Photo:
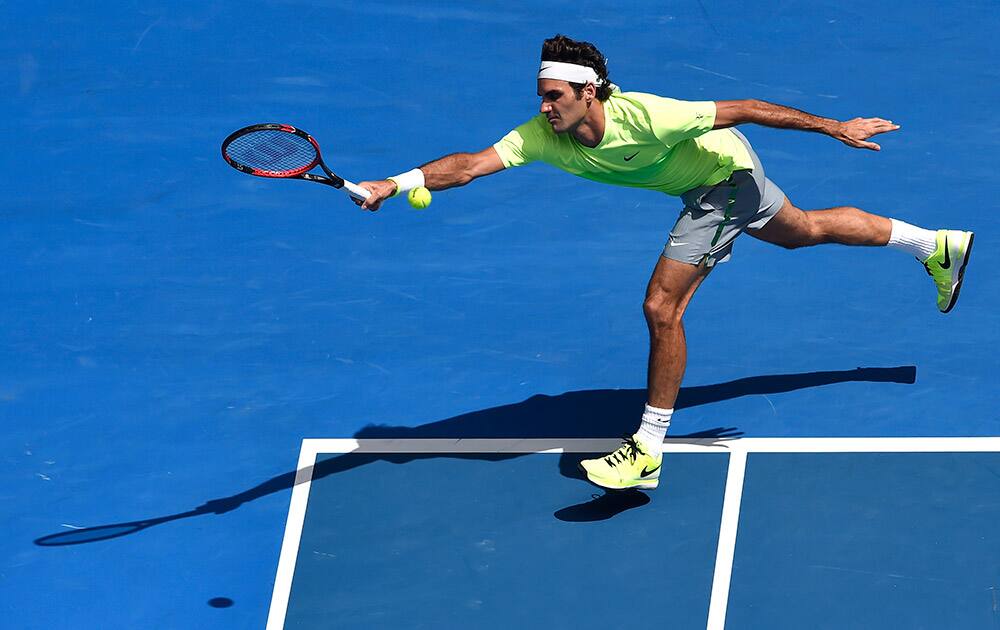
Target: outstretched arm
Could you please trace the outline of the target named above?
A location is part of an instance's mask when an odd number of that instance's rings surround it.
[[[872,136],[901,128],[891,121],[878,118],[856,118],[843,122],[832,119],[820,117],[792,108],[754,99],[729,101],[717,101],[715,129],[723,128],[745,123],[753,123],[771,127],[820,132],[837,139],[852,147],[878,151],[881,147],[876,143],[866,141]]]
[[[464,185],[479,177],[495,173],[504,169],[503,163],[492,146],[477,153],[457,153],[448,155],[428,163],[419,167],[424,175],[426,187],[431,190],[441,190]],[[389,180],[359,182],[360,186],[370,191],[371,195],[364,203],[360,204],[363,209],[376,211],[383,201],[396,193],[396,184]]]

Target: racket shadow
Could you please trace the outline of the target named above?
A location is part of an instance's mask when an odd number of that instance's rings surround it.
[[[607,389],[570,392],[554,396],[537,395],[521,402],[468,413],[415,427],[368,425],[353,436],[358,439],[393,438],[550,438],[554,439],[603,438],[630,432],[645,402],[646,391],[642,389]],[[750,377],[717,384],[682,388],[676,406],[678,410],[751,395],[774,394],[847,382],[915,383],[917,369],[913,366],[870,368]],[[194,509],[165,516],[59,532],[36,538],[33,543],[40,546],[64,546],[104,541],[130,535],[160,524],[208,514],[225,514],[246,503],[294,487],[297,471],[293,470],[267,480],[238,494],[210,500]],[[441,458],[503,461],[526,455],[521,453],[466,453],[458,454],[355,453],[322,460],[314,465],[311,478],[315,480],[380,461],[401,464],[420,459]],[[626,497],[612,495],[607,499],[595,495],[595,506],[558,509],[554,516],[561,520],[601,520],[649,503],[629,493]],[[744,435],[737,427],[718,427],[695,433],[671,435],[683,438],[733,439]],[[577,464],[588,454],[564,452],[559,459],[559,471],[563,476],[583,480]]]

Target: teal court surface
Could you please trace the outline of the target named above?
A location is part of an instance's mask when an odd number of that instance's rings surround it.
[[[288,0],[57,2],[0,4],[1,180],[0,223],[0,626],[14,630],[324,628],[572,628],[997,630],[1000,626],[1000,240],[997,227],[1000,73],[1000,12],[995,1],[882,3],[765,1],[505,2]],[[599,185],[542,165],[525,166],[436,193],[425,211],[392,199],[376,214],[361,212],[338,191],[300,181],[269,181],[237,173],[220,158],[220,143],[230,132],[253,123],[284,122],[312,133],[335,172],[358,183],[400,173],[445,154],[485,149],[539,110],[535,79],[541,41],[558,33],[594,42],[609,58],[609,78],[623,88],[689,100],[761,99],[832,118],[884,117],[902,127],[879,137],[882,151],[859,151],[817,134],[741,125],[768,174],[798,207],[812,209],[848,204],[924,227],[975,231],[975,247],[956,309],[939,314],[932,283],[919,263],[897,251],[827,245],[788,251],[745,236],[697,292],[685,316],[688,360],[657,491],[608,494],[581,479],[576,464],[636,428],[645,400],[648,335],[641,308],[646,284],[680,209],[680,200],[648,191]]]
[[[303,443],[268,619],[267,628],[314,628],[336,619],[336,627],[560,627],[568,622],[585,627],[614,626],[622,618],[621,601],[629,601],[632,616],[654,615],[668,627],[710,629],[754,627],[879,628],[989,627],[998,622],[995,565],[986,560],[1000,555],[994,524],[1000,516],[1000,502],[980,498],[1000,494],[1000,438],[748,438],[731,440],[670,440],[666,449],[667,488],[652,506],[643,494],[597,492],[591,500],[545,513],[572,495],[573,482],[538,484],[562,460],[615,448],[608,440],[307,440]],[[657,597],[636,596],[645,583],[664,585]],[[923,492],[935,485],[944,498],[927,499]],[[648,547],[646,560],[635,559],[635,545]],[[601,523],[627,510],[635,510],[614,521]]]

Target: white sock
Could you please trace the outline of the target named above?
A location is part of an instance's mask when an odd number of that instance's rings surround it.
[[[933,254],[937,246],[936,231],[920,228],[895,219],[890,219],[892,225],[890,238],[887,246],[911,254],[923,262]]]
[[[641,421],[640,427],[635,434],[652,456],[657,457],[662,454],[662,444],[670,424],[673,409],[664,409],[650,406],[647,402]]]

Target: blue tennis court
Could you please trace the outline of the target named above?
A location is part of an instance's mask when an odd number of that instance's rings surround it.
[[[3,439],[0,609],[9,628],[100,628],[617,627],[630,622],[684,628],[1000,628],[998,507],[1000,335],[993,190],[1000,129],[989,114],[998,95],[996,3],[684,3],[352,2],[277,0],[265,2],[8,3],[0,7],[5,194],[0,199],[0,413]],[[656,491],[607,494],[584,480],[576,465],[634,429],[646,401],[647,338],[642,295],[682,203],[649,191],[600,185],[537,164],[436,193],[430,208],[417,212],[396,198],[375,214],[359,211],[341,192],[303,182],[262,180],[236,172],[220,158],[220,142],[235,129],[258,122],[284,122],[310,131],[333,170],[354,182],[386,177],[452,152],[481,150],[538,112],[535,78],[541,41],[557,33],[595,42],[609,58],[610,78],[621,87],[689,100],[762,99],[833,118],[885,116],[903,127],[880,137],[881,152],[857,151],[822,135],[741,125],[772,179],[802,209],[851,204],[918,225],[975,231],[976,245],[956,310],[942,316],[923,266],[898,252],[827,245],[790,251],[744,236],[698,291],[685,316],[689,359]]]
[[[996,502],[982,499],[996,491],[1000,441],[994,438],[794,438],[672,440],[668,446],[669,491],[653,502],[643,493],[582,493],[568,463],[615,448],[613,442],[596,440],[308,440],[304,442],[267,627],[314,628],[337,618],[337,627],[400,626],[497,627],[566,623],[567,611],[576,611],[586,627],[620,623],[621,601],[637,597],[635,545],[650,550],[655,576],[638,580],[668,585],[660,596],[632,602],[632,614],[654,616],[670,627],[883,627],[900,623],[908,627],[987,627],[996,622],[995,565],[982,561],[998,554],[998,541],[988,533],[999,514]],[[564,474],[541,493],[535,481],[556,470]],[[929,500],[923,489],[941,485],[943,492]],[[602,597],[581,598],[581,592],[597,589]]]

